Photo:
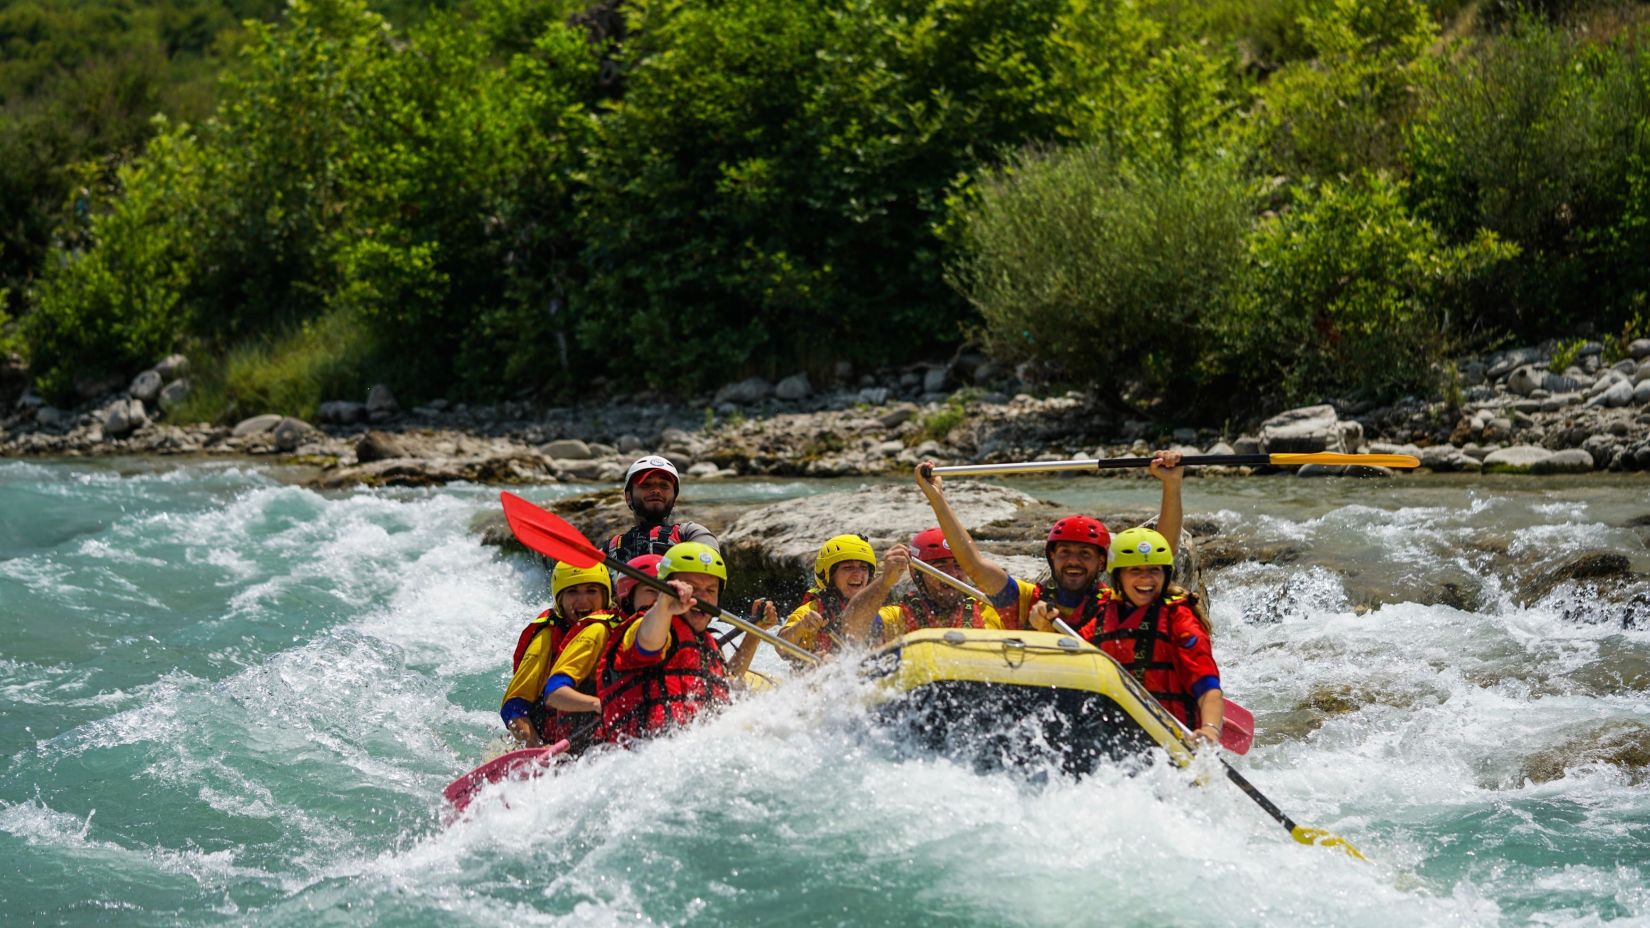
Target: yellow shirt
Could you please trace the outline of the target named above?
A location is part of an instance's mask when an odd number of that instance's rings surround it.
[[[878,612],[882,634],[882,644],[890,643],[906,633],[906,610],[902,603],[883,607]],[[1000,614],[988,604],[981,609],[981,622],[984,628],[999,629],[1003,627]],[[935,627],[952,627],[948,625]]]
[[[565,643],[559,654],[551,654],[552,629],[548,626],[534,636],[515,671],[501,701],[501,707],[513,699],[522,699],[533,705],[538,705],[542,699],[544,685],[554,673],[565,673],[580,684],[590,677],[605,646],[611,629],[609,622],[617,620],[609,616],[607,620],[595,622]],[[595,640],[594,655],[588,657],[588,668],[581,664],[586,655],[584,649]],[[566,665],[572,669],[562,669],[571,655],[574,662]],[[599,635],[599,639],[592,639],[591,634]],[[574,644],[579,644],[580,648],[575,651]],[[574,668],[583,672],[575,674]]]
[[[999,627],[1010,630],[1030,629],[1029,611],[1040,595],[1039,589],[1036,584],[1010,577],[1011,581],[1015,585],[1014,598],[1011,611],[1005,609],[998,616]],[[995,607],[1002,607],[1007,605],[999,593],[991,605]]]
[[[565,675],[574,681],[574,687],[582,685],[592,677],[598,662],[608,643],[612,627],[607,621],[598,621],[591,624],[581,631],[572,639],[564,644],[560,654],[546,676],[546,681],[559,674]]]

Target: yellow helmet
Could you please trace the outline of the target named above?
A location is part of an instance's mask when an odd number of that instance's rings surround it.
[[[664,580],[677,573],[704,573],[717,577],[724,588],[728,582],[728,572],[722,555],[714,548],[700,542],[681,542],[668,549],[658,563],[657,575],[660,580]]]
[[[577,567],[567,562],[558,562],[552,572],[551,581],[552,601],[559,601],[560,594],[567,589],[584,583],[595,583],[601,585],[605,591],[604,605],[610,606],[613,598],[613,586],[610,572],[605,566],[597,565],[586,568]]]
[[[1151,528],[1136,527],[1121,532],[1112,539],[1109,552],[1108,571],[1114,571],[1133,566],[1163,566],[1172,569],[1174,564],[1174,554],[1164,536]]]
[[[843,534],[833,537],[823,544],[816,557],[814,572],[817,588],[822,591],[827,588],[831,570],[839,564],[849,561],[860,561],[869,564],[874,576],[877,564],[874,550],[865,536],[854,534]]]

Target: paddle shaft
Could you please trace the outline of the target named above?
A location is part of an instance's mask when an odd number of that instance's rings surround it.
[[[715,613],[708,612],[702,604],[694,609],[705,614],[713,615],[732,625],[769,643],[776,647],[812,664],[820,663],[820,657],[807,650],[773,634],[719,606],[715,607]],[[676,591],[669,584],[611,556],[604,556],[603,562],[608,568],[636,580],[640,584],[667,596],[676,597]]]
[[[909,562],[910,567],[984,603],[989,604],[990,598],[979,589],[914,557]]]
[[[1314,463],[1336,466],[1380,466],[1405,468],[1418,466],[1419,460],[1407,455],[1360,455],[1333,453],[1295,454],[1262,454],[1186,455],[1180,459],[1181,466],[1256,466],[1267,465],[1290,466]],[[940,476],[979,476],[1061,472],[1079,470],[1137,468],[1149,466],[1153,459],[1148,456],[1110,459],[1090,459],[934,467],[930,473]]]
[[[1342,847],[1350,854],[1360,859],[1365,859],[1359,852],[1343,839],[1317,829],[1303,829],[1222,758],[1217,758],[1229,779],[1270,816],[1290,832],[1291,836],[1302,843],[1319,843],[1308,839],[1313,832],[1321,834],[1331,839],[1322,843]],[[1189,730],[1176,718],[1161,707],[1152,696],[1142,688],[1134,687],[1137,695],[1151,701],[1151,705],[1156,707],[1159,720],[1172,722],[1178,737],[1188,749],[1193,749]],[[1063,619],[1056,618],[1053,624],[1063,633],[1081,642],[1082,640]],[[1133,681],[1119,663],[1119,671],[1128,683]]]

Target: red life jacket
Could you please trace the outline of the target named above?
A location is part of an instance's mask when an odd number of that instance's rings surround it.
[[[667,729],[690,721],[701,709],[729,702],[728,669],[714,637],[709,631],[697,632],[680,616],[671,617],[671,646],[661,661],[638,670],[620,671],[614,665],[630,623],[615,629],[595,675],[602,704],[602,717],[596,738],[621,744],[656,735]]]
[[[590,625],[596,622],[614,623],[618,621],[617,614],[599,610],[576,622],[564,622],[553,609],[547,609],[532,620],[520,633],[513,657],[512,671],[517,670],[531,642],[541,633],[551,634],[546,669],[553,666],[564,646]],[[547,744],[552,744],[570,735],[573,727],[572,723],[581,713],[566,715],[551,709],[543,704],[542,698],[535,698],[529,712],[530,722]],[[595,694],[594,673],[591,679],[576,687],[580,692]]]
[[[647,554],[663,555],[674,545],[681,542],[681,524],[671,524],[648,527],[637,525],[625,533],[612,536],[606,546],[606,553],[622,562]]]
[[[1071,623],[1081,637],[1100,647],[1113,657],[1182,723],[1193,729],[1198,717],[1196,701],[1182,684],[1174,662],[1175,645],[1170,617],[1174,610],[1189,610],[1186,597],[1178,595],[1162,598],[1145,607],[1134,607],[1108,588],[1103,587],[1095,597],[1081,604]],[[1129,627],[1124,628],[1123,608],[1129,607]],[[1083,625],[1075,622],[1079,614],[1085,617]]]
[[[816,633],[811,650],[821,658],[828,657],[839,649],[844,636],[843,621],[843,611],[847,601],[841,593],[833,589],[821,593],[811,589],[804,594],[799,607],[816,602],[818,610],[826,619]]]
[[[948,615],[941,615],[936,602],[914,589],[899,601],[905,634],[924,628],[968,628],[981,629],[986,627],[983,617],[984,606],[976,600],[968,598],[956,604]]]

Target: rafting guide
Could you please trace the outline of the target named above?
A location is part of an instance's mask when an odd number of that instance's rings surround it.
[[[663,456],[650,455],[639,458],[628,467],[624,480],[623,493],[627,505],[635,517],[635,524],[626,532],[613,536],[607,543],[607,552],[623,562],[642,554],[663,554],[674,545],[684,542],[697,542],[715,549],[719,545],[713,534],[703,526],[693,522],[670,523],[680,491],[680,476],[674,464]]]

